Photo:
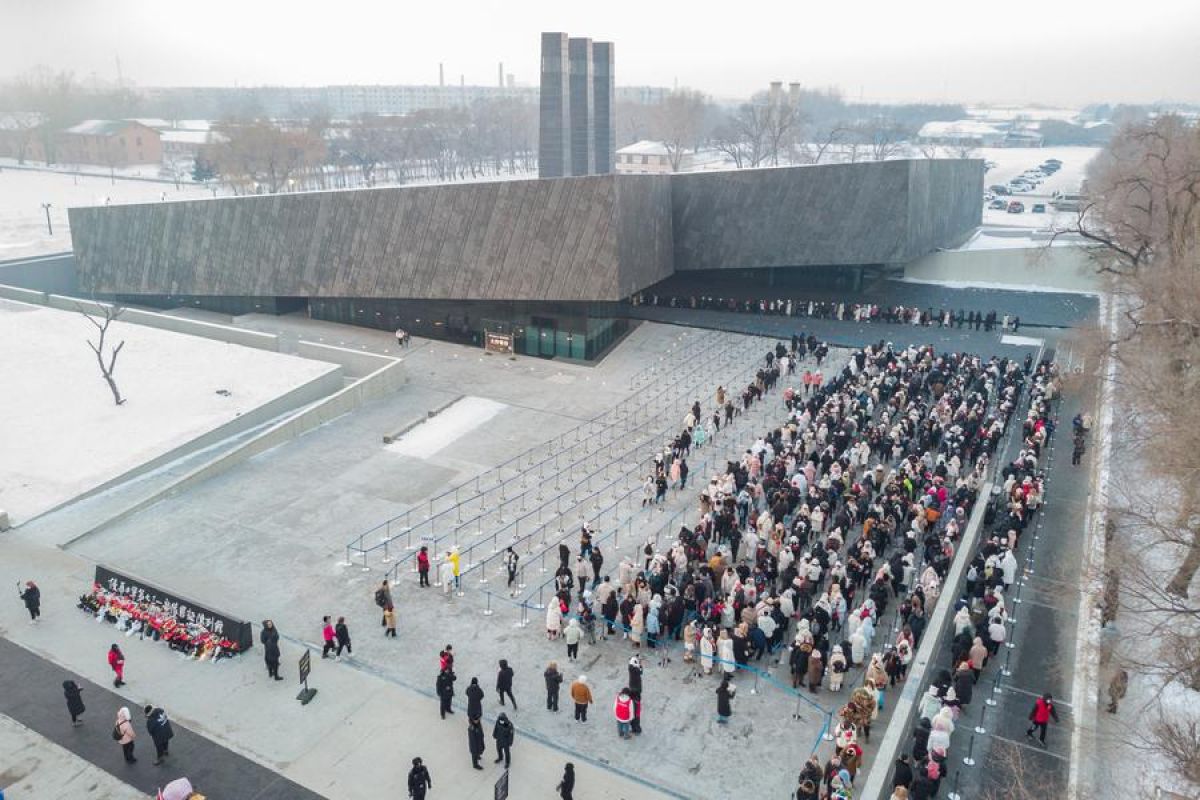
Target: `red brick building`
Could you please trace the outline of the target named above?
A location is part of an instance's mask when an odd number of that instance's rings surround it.
[[[162,146],[159,132],[138,122],[129,120],[86,120],[60,133],[58,139],[57,162],[65,164],[79,164],[120,167],[142,164],[159,164],[162,160]]]

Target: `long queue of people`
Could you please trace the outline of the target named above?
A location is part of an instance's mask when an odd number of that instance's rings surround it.
[[[947,773],[946,764],[952,737],[966,708],[979,700],[983,689],[977,688],[986,671],[996,671],[1008,637],[1008,622],[1013,586],[1017,582],[1019,565],[1016,555],[1021,539],[1045,500],[1044,451],[1055,429],[1051,409],[1060,389],[1056,366],[1045,361],[1038,365],[1030,383],[1030,406],[1022,425],[1023,441],[1017,456],[1002,469],[1003,484],[995,489],[982,522],[985,532],[966,572],[962,593],[956,602],[949,648],[949,666],[937,670],[919,703],[910,748],[900,756],[893,767],[891,800],[928,800],[937,796],[939,785]],[[1044,747],[1047,724],[1058,717],[1052,694],[1036,696],[1029,714],[1028,737],[1039,734],[1038,740]]]
[[[857,351],[833,379],[811,391],[783,390],[786,421],[757,439],[740,459],[728,463],[699,493],[699,521],[663,549],[648,541],[641,564],[623,559],[616,580],[597,574],[579,584],[573,603],[570,570],[562,564],[558,600],[547,611],[547,634],[555,637],[564,618],[569,658],[577,658],[579,638],[622,634],[636,648],[657,648],[682,638],[684,658],[701,676],[718,671],[717,722],[733,715],[732,676],[784,647],[794,686],[818,694],[824,686],[839,692],[853,667],[865,667],[864,679],[838,714],[836,755],[813,776],[811,762],[800,777],[796,798],[848,797],[862,757],[858,737],[867,738],[888,686],[902,681],[977,493],[990,457],[1002,437],[1029,364],[936,352],[932,347],[899,349],[882,342]],[[898,603],[903,624],[893,642],[882,643],[876,629],[891,603]],[[635,693],[618,693],[617,722],[627,707],[640,726],[641,681]],[[761,377],[763,395],[776,382],[766,379],[779,368],[779,356],[772,353]]]
[[[800,298],[730,298],[708,295],[664,295],[639,293],[631,296],[630,305],[701,310],[710,310],[752,314],[874,323],[898,324],[931,327],[991,331],[996,330],[1017,332],[1022,322],[1018,315],[998,313],[995,309],[986,311],[897,305],[884,307],[876,303],[808,300]]]

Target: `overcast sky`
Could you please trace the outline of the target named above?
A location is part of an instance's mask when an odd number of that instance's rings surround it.
[[[1200,101],[1200,0],[1060,0],[1053,2],[1018,0],[887,0],[721,3],[701,0],[442,0],[433,3],[408,0],[203,0],[195,3],[158,0],[0,0],[0,76],[9,76],[39,64],[115,80],[118,56],[124,78],[140,85],[309,85],[359,83],[437,83],[438,62],[445,62],[447,83],[495,84],[498,61],[522,83],[536,84],[540,30],[560,30],[616,43],[617,83],[692,86],[718,97],[744,97],[775,79],[842,88],[847,98],[1078,105],[1094,101]]]

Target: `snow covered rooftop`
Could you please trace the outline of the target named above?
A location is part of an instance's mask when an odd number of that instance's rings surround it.
[[[959,120],[955,121],[935,121],[924,123],[917,136],[924,138],[968,137],[993,136],[1003,136],[1005,131],[998,125],[978,120]]]
[[[638,155],[669,155],[668,147],[662,142],[650,140],[642,140],[616,150],[617,154]]]
[[[94,136],[111,136],[117,134],[132,125],[142,124],[135,120],[106,120],[90,119],[68,128],[65,132],[70,134]]]

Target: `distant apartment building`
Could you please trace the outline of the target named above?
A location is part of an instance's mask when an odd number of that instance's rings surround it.
[[[161,163],[163,155],[160,134],[155,129],[133,120],[86,120],[65,130],[58,134],[56,161],[60,163],[121,167],[135,165]]]

